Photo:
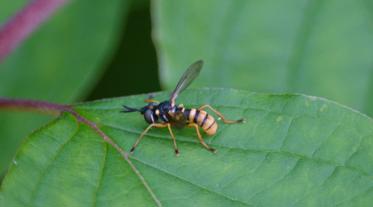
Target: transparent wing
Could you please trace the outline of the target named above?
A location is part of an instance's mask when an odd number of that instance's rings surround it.
[[[179,94],[190,85],[193,80],[198,76],[201,70],[203,65],[203,61],[201,60],[199,60],[197,61],[188,67],[188,68],[184,73],[180,79],[176,87],[172,93],[170,97],[170,101],[173,106],[175,103],[175,101]]]

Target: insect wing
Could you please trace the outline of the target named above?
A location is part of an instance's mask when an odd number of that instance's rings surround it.
[[[181,128],[185,126],[187,122],[187,121],[183,113],[184,112],[179,111],[178,112],[170,113],[169,112],[170,119],[170,123],[174,126],[178,128]]]
[[[197,61],[191,65],[189,67],[184,73],[180,79],[177,85],[172,93],[170,97],[170,101],[174,106],[175,102],[175,101],[179,94],[190,85],[193,80],[198,76],[201,70],[203,65],[203,61],[202,60],[198,60],[200,61]]]

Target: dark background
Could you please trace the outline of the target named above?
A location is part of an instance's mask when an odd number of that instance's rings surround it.
[[[157,58],[155,48],[151,38],[151,27],[150,2],[146,0],[135,2],[133,2],[126,18],[123,22],[123,27],[122,38],[113,58],[108,65],[103,75],[95,87],[86,100],[91,100],[109,97],[115,97],[157,91],[161,90],[158,75]]]

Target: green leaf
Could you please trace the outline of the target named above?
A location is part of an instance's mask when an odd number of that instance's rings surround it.
[[[247,89],[254,91],[277,92],[297,92],[324,97],[334,100],[360,110],[372,116],[373,112],[373,29],[372,25],[373,11],[373,5],[372,1],[363,0],[359,1],[341,0],[327,1],[302,1],[292,0],[278,1],[274,0],[254,1],[197,0],[181,1],[161,1],[154,1],[153,10],[153,23],[154,35],[162,68],[161,77],[167,89],[171,89],[187,66],[197,59],[205,59],[205,68],[200,77],[195,84],[199,86],[211,86]]]
[[[104,68],[116,44],[122,30],[121,26],[123,18],[127,12],[128,3],[120,0],[115,0],[108,3],[103,1],[95,0],[81,0],[77,1],[70,1],[38,29],[0,65],[0,96],[48,100],[63,103],[70,103],[84,97],[94,84]],[[21,139],[33,129],[48,120],[44,117],[24,115],[17,115],[0,112],[0,147],[0,174],[10,161]],[[0,10],[0,14],[15,12],[15,5],[19,6],[21,1],[8,1],[0,0]],[[5,17],[1,15],[1,20],[5,21]]]
[[[13,15],[20,9],[27,4],[27,0],[19,0],[10,2],[8,1],[0,0],[1,5],[2,5],[0,9],[0,24],[3,25],[9,17]]]
[[[199,143],[193,129],[174,130],[181,154],[178,158],[174,155],[171,138],[166,129],[154,129],[150,131],[130,158],[163,206],[344,206],[371,206],[373,199],[373,146],[373,120],[362,114],[333,102],[320,98],[301,95],[251,93],[243,91],[216,89],[205,89],[201,90],[187,90],[180,96],[179,103],[183,103],[188,107],[195,107],[208,103],[215,107],[229,118],[246,118],[246,124],[225,125],[219,121],[219,132],[205,141],[219,150],[216,154],[207,151]],[[136,173],[112,146],[105,143],[97,133],[67,113],[30,135],[19,151],[2,185],[0,196],[2,206],[151,206],[156,204]],[[140,95],[99,101],[79,105],[75,108],[81,115],[94,122],[124,150],[128,150],[147,125],[139,113],[119,113],[122,104],[140,108],[146,95]],[[168,98],[168,93],[158,93],[155,98],[162,100]]]

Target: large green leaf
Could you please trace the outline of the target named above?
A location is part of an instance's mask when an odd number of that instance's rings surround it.
[[[297,92],[329,98],[363,111],[369,115],[373,115],[373,13],[373,2],[366,0],[358,0],[304,1],[292,0],[278,1],[274,0],[254,1],[238,0],[234,1],[218,0],[209,0],[203,1],[195,0],[173,1],[160,0],[154,2],[153,13],[154,17],[153,22],[154,35],[162,67],[161,76],[167,89],[173,88],[181,74],[189,64],[198,59],[204,59],[206,64],[204,71],[200,78],[196,81],[198,86],[207,86],[230,87],[269,92]]]
[[[190,107],[195,107],[205,103],[210,103],[230,118],[245,117],[245,124],[225,125],[219,122],[220,128],[216,136],[205,140],[219,150],[216,155],[206,150],[199,144],[192,129],[175,130],[181,154],[178,158],[174,154],[170,137],[166,129],[154,129],[149,132],[130,159],[145,179],[159,201],[165,206],[338,206],[371,206],[373,200],[373,121],[368,117],[350,109],[325,99],[301,95],[280,95],[251,93],[243,91],[215,89],[187,90],[180,98],[180,102]],[[155,202],[137,175],[115,149],[107,144],[90,128],[78,122],[71,115],[65,114],[56,120],[32,134],[21,147],[1,187],[1,206],[154,206]],[[145,95],[141,95],[93,102],[76,106],[80,114],[94,122],[124,150],[128,150],[147,125],[138,113],[127,114],[119,113],[122,104],[137,107],[142,106]],[[155,96],[161,100],[165,99],[169,93],[162,93]]]
[[[122,20],[127,11],[129,3],[121,0],[116,0],[108,2],[96,0],[75,0],[70,1],[38,29],[0,65],[0,96],[40,99],[64,103],[69,103],[75,101],[85,95],[91,88],[107,62],[117,42],[118,36],[122,31]],[[0,169],[0,174],[9,163],[21,139],[46,120],[45,117],[18,115],[1,112],[0,117]],[[4,22],[9,15],[15,12],[17,6],[25,1],[8,1],[0,0],[0,21]]]

